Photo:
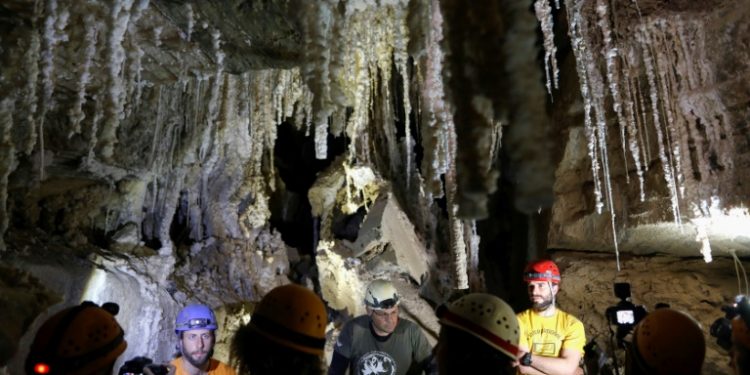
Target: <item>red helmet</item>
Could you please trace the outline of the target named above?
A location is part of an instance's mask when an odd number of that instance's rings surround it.
[[[560,272],[556,264],[550,260],[540,260],[529,263],[524,270],[523,278],[525,282],[538,281],[548,281],[554,284],[559,284],[561,280]]]

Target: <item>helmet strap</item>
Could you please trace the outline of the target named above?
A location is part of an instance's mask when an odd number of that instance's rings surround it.
[[[553,292],[553,286],[552,282],[548,279],[547,281],[548,287],[550,291],[552,302],[551,306],[554,308],[556,307],[556,294],[557,293]]]

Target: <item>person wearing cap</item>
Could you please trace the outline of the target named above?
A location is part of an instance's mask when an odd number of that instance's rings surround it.
[[[636,325],[630,338],[631,342],[626,344],[626,375],[647,375],[654,374],[667,375],[671,374],[688,375],[697,375],[702,373],[702,366],[705,358],[706,344],[703,330],[698,322],[686,313],[670,308],[659,308],[647,315]]]
[[[176,368],[175,375],[194,375],[198,374],[221,375],[236,375],[235,371],[228,365],[212,358],[216,337],[215,332],[218,327],[214,312],[208,306],[197,304],[187,306],[180,311],[175,321],[175,332],[177,336],[177,349],[180,355],[169,363]]]
[[[127,344],[124,338],[124,331],[114,317],[120,310],[117,304],[109,302],[99,306],[88,300],[77,306],[67,308],[53,315],[44,322],[36,334],[25,363],[25,370],[28,375],[37,374],[59,374],[82,375],[112,374],[117,359],[125,351]]]
[[[518,352],[519,328],[516,316],[512,308],[503,300],[493,295],[482,293],[474,293],[463,296],[450,304],[439,307],[436,314],[441,325],[440,334],[436,348],[436,357],[439,375],[466,374],[480,374],[490,372],[501,375],[509,375],[515,372],[512,366],[516,359]]]
[[[231,362],[237,365],[240,374],[265,375],[283,375],[287,374],[310,375],[318,375],[322,373],[323,365],[322,357],[325,345],[325,335],[327,323],[327,313],[324,303],[314,292],[300,285],[289,284],[275,288],[265,295],[255,309],[249,324],[242,325],[233,336],[230,347]]]
[[[520,374],[570,374],[581,373],[579,364],[584,352],[585,338],[584,327],[580,320],[556,307],[556,296],[560,288],[561,277],[557,265],[550,260],[541,260],[530,263],[524,270],[524,280],[527,284],[527,291],[532,307],[518,314],[520,333],[518,360],[514,363]]]
[[[367,314],[355,318],[345,324],[335,344],[332,359],[328,371],[329,375],[345,374],[348,368],[350,375],[379,374],[400,375],[422,373],[432,374],[435,370],[432,361],[430,345],[418,325],[408,320],[399,318],[399,295],[392,283],[386,280],[373,280],[366,289],[364,300]]]

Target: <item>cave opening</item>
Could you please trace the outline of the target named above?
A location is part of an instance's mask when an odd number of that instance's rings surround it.
[[[334,136],[329,133],[327,140],[328,150],[326,159],[319,160],[315,156],[315,140],[303,129],[299,129],[290,122],[286,121],[279,124],[277,131],[277,138],[274,148],[274,165],[284,186],[277,189],[271,197],[271,216],[270,220],[271,228],[278,231],[286,244],[297,249],[300,254],[313,254],[316,246],[319,220],[312,216],[312,209],[307,194],[309,190],[317,179],[318,173],[328,168],[335,159],[347,150],[349,141],[344,135]]]

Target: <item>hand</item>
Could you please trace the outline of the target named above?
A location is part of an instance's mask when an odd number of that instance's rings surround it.
[[[521,359],[527,352],[519,350],[517,353],[516,359],[513,361],[512,366],[515,367],[525,367],[520,363]]]
[[[156,364],[152,364],[144,367],[144,375],[174,375],[176,371],[176,367],[170,364],[164,364],[160,365]],[[166,368],[167,372],[163,374],[163,370],[156,370],[160,368],[162,369]]]

